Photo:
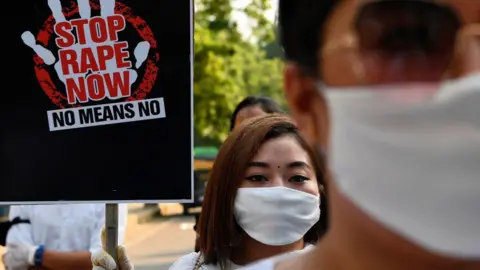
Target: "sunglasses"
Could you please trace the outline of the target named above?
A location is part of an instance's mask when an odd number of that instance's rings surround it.
[[[412,53],[421,53],[424,55],[442,55],[446,56],[451,55],[455,43],[457,32],[461,26],[461,21],[458,15],[453,9],[435,2],[423,0],[381,0],[368,3],[361,7],[355,18],[355,30],[357,31],[359,48],[365,52],[373,51],[385,54]]]

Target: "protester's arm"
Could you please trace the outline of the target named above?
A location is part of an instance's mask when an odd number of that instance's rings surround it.
[[[89,224],[91,233],[90,238],[90,245],[89,250],[72,252],[61,252],[46,250],[43,256],[43,266],[50,270],[63,270],[67,269],[74,270],[92,270],[92,264],[91,257],[94,252],[102,248],[102,244],[100,235],[105,222],[105,205],[99,205],[95,212],[92,224]],[[123,222],[119,220],[119,225]]]
[[[18,258],[23,258],[24,264],[28,264],[33,265],[32,261],[33,255],[38,247],[39,243],[35,243],[33,239],[33,224],[17,224],[10,229],[7,238],[7,253],[9,252],[13,255],[9,257],[8,263],[16,264],[20,263]],[[91,270],[91,255],[88,250],[75,252],[63,252],[48,250],[43,251],[42,263],[43,267],[33,267],[30,269],[41,270],[63,270],[67,269],[72,270]],[[31,219],[31,206],[12,206],[10,210],[10,218],[19,217],[23,219]]]
[[[42,267],[35,267],[35,259],[39,251],[38,246],[36,246],[25,244],[9,244],[7,247],[7,251],[4,256],[4,262],[7,269],[33,269],[63,270],[67,269],[72,270],[92,270],[90,251],[66,252],[55,251],[49,250],[43,250],[41,257],[41,263]]]
[[[88,251],[64,252],[55,251],[49,250],[45,250],[43,256],[43,267],[52,270],[63,270],[67,269],[72,270],[92,270],[91,253]]]

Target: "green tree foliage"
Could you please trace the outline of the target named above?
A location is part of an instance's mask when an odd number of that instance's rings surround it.
[[[253,0],[243,11],[256,25],[252,31],[253,39],[257,42],[252,42],[242,36],[232,18],[232,13],[234,9],[230,0],[196,0],[195,29],[194,96],[194,119],[196,142],[206,142],[218,144],[227,137],[231,114],[238,102],[248,95],[263,95],[271,97],[283,104],[283,92],[281,86],[281,78],[282,62],[277,58],[267,58],[265,47],[274,41],[274,28],[271,22],[264,16],[265,10],[270,8],[268,0]]]

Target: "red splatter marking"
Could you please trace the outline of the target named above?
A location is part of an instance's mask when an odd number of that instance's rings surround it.
[[[51,77],[47,69],[47,66],[39,56],[35,54],[33,58],[35,66],[34,67],[37,78],[42,89],[55,105],[61,108],[70,107],[80,107],[80,104],[69,105],[66,97],[62,92],[58,90]],[[150,53],[146,61],[146,66],[145,73],[138,87],[126,101],[131,101],[144,99],[151,91],[157,78],[158,68],[156,64],[159,60],[159,55],[156,51],[155,53]],[[131,8],[121,3],[115,2],[115,13],[123,15],[126,21],[134,27],[142,39],[150,43],[150,49],[157,50],[157,43],[152,31],[145,21],[140,17],[136,15],[132,12]],[[54,30],[55,20],[52,14],[46,20],[42,26],[36,38],[39,43],[46,47],[51,39],[55,36]],[[62,11],[65,17],[68,18],[79,14],[78,7],[75,1],[71,1],[68,6],[64,6]],[[90,3],[91,9],[96,11],[100,10],[100,5],[91,1]]]

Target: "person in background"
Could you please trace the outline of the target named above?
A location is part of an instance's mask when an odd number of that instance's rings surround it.
[[[280,106],[272,99],[267,97],[255,96],[249,96],[238,104],[233,113],[231,119],[230,128],[230,132],[239,124],[245,120],[258,116],[265,115],[271,113],[282,113]]]
[[[272,113],[282,113],[280,106],[272,99],[267,97],[255,96],[248,96],[239,103],[235,109],[231,117],[230,124],[230,131],[233,131],[234,128],[242,122],[251,118]],[[195,219],[195,224],[193,228],[196,233],[195,248],[195,252],[200,251],[199,246],[199,234],[197,230],[200,214],[200,213],[194,215]]]
[[[320,198],[323,190],[324,172],[323,164],[312,162],[317,160],[313,151],[299,134],[297,128],[289,116],[277,114],[271,114],[254,118],[246,121],[233,130],[220,149],[207,186],[201,219],[199,224],[200,238],[200,252],[188,254],[177,261],[170,269],[175,270],[197,269],[210,270],[231,270],[268,257],[286,253],[301,253],[310,249],[324,233],[326,229],[321,219],[323,209]],[[92,256],[92,261],[96,269],[116,269],[115,263],[104,251]],[[133,270],[132,265],[128,263],[124,247],[119,247],[119,270]]]
[[[30,220],[30,224],[17,224],[10,229],[7,236],[7,250],[3,257],[4,266],[10,270],[44,269],[53,270],[84,270],[91,269],[91,254],[96,250],[102,250],[101,231],[105,223],[105,204],[62,204],[57,205],[15,205],[10,207],[10,219],[17,217]],[[127,219],[127,205],[119,204],[119,243],[122,243],[125,234]]]

